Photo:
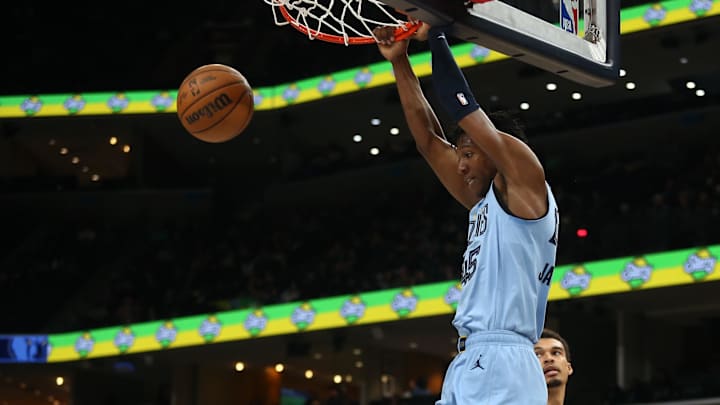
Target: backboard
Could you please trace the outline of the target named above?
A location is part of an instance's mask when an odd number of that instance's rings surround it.
[[[602,87],[612,85],[619,76],[620,8],[619,0],[583,0],[581,7],[578,0],[544,0],[525,3],[535,5],[545,3],[547,8],[558,10],[558,23],[531,13],[513,5],[510,1],[490,0],[382,0],[385,4],[432,25],[448,25],[447,33],[456,38],[477,44],[507,55],[513,58],[556,74],[567,79],[593,87]],[[577,18],[581,12],[585,18]]]

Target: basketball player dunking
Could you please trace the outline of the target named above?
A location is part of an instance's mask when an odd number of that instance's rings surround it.
[[[556,257],[559,211],[536,154],[522,140],[522,131],[510,117],[498,114],[488,116],[479,106],[454,60],[442,30],[425,26],[416,33],[416,39],[427,37],[432,55],[432,77],[438,98],[459,127],[454,145],[447,141],[436,116],[425,97],[407,56],[408,41],[394,41],[391,28],[378,28],[374,31],[381,54],[392,64],[404,114],[418,149],[450,194],[469,210],[467,245],[462,266],[462,292],[453,323],[459,334],[458,354],[448,367],[438,405],[497,404],[546,405],[547,391],[542,369],[533,350],[533,343],[537,341],[544,326],[547,298]]]

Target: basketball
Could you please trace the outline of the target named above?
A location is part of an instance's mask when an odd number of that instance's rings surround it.
[[[209,64],[197,68],[187,75],[179,87],[177,97],[177,114],[184,128],[196,138],[209,143],[219,143],[229,141],[243,132],[251,120],[254,110],[254,102],[252,89],[246,78],[234,68],[220,64]]]

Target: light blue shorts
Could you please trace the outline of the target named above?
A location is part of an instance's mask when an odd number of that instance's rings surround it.
[[[527,338],[508,331],[474,333],[464,341],[464,351],[460,341],[459,353],[449,365],[443,384],[441,398],[435,405],[546,405],[548,396],[546,384],[541,365],[534,352],[532,342]]]

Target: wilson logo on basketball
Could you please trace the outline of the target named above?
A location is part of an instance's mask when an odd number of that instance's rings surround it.
[[[186,121],[190,124],[194,123],[203,117],[212,117],[215,113],[219,112],[228,106],[233,104],[235,102],[227,94],[223,93],[210,102],[208,103],[198,109],[192,113],[186,116]]]

